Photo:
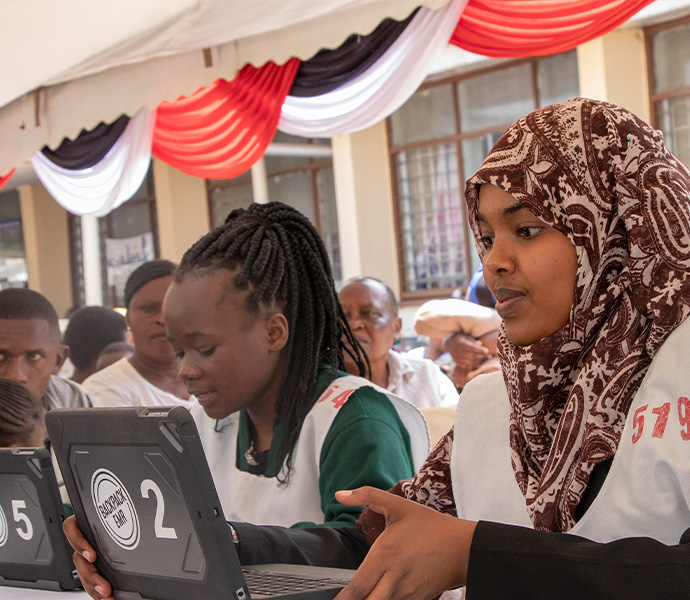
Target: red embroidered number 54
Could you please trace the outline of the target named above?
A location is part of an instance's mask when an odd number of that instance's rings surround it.
[[[340,409],[344,404],[349,397],[355,390],[353,389],[347,389],[341,392],[334,396],[333,397],[333,393],[340,387],[334,384],[317,402],[321,403],[329,399],[332,403],[336,409]]]
[[[651,437],[656,438],[660,438],[664,435],[670,414],[671,406],[671,402],[667,402],[657,407],[652,409],[651,412],[656,418],[652,432]],[[679,397],[677,407],[680,426],[680,436],[685,441],[690,441],[690,400],[685,397]],[[648,409],[648,405],[643,405],[636,410],[633,416],[633,431],[632,440],[633,444],[640,440],[642,435],[645,423],[645,413]]]

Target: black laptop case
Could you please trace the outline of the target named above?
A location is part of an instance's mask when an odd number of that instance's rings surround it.
[[[44,448],[0,448],[0,585],[41,588],[55,590],[71,590],[81,587],[72,560],[72,551],[61,529],[65,514],[61,499],[50,453]]]
[[[186,408],[179,406],[171,408],[152,407],[64,409],[50,411],[45,421],[80,528],[99,554],[96,565],[113,586],[117,599],[177,600],[184,598],[243,600],[251,596],[216,491],[193,418]],[[345,583],[341,580],[331,582],[326,589],[301,592],[291,583],[289,594],[275,593],[274,598],[333,598]],[[317,572],[319,567],[301,567]],[[264,595],[251,589],[257,598]],[[347,580],[352,575],[343,571]]]

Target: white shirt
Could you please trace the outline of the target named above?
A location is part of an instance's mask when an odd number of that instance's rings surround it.
[[[283,485],[274,477],[257,476],[236,468],[236,455],[239,424],[239,412],[234,413],[219,421],[208,417],[197,402],[192,411],[226,519],[250,522],[256,524],[290,526],[303,520],[323,524],[324,518],[320,488],[320,460],[324,441],[338,412],[353,392],[365,386],[371,387],[385,395],[393,405],[409,434],[411,452],[415,469],[419,468],[429,453],[429,435],[424,418],[416,408],[360,377],[346,376],[335,379],[323,393],[308,413],[302,426],[292,459],[292,471],[288,485]]]
[[[181,405],[191,409],[195,401],[193,397],[187,400],[178,397],[157,387],[144,378],[131,364],[127,357],[122,359],[95,373],[86,379],[82,385],[88,393],[93,406],[170,406]]]
[[[390,350],[388,354],[387,364],[389,370],[388,391],[402,398],[420,409],[439,406],[448,407],[456,407],[458,400],[458,393],[453,383],[432,360],[417,358]]]
[[[677,544],[680,536],[690,525],[690,376],[687,363],[687,350],[690,346],[690,318],[672,333],[657,352],[632,402],[618,448],[604,482],[592,504],[570,532],[596,541],[605,542],[631,536],[647,536],[666,544]],[[472,520],[488,520],[531,527],[524,498],[517,485],[511,463],[509,436],[509,403],[501,372],[479,376],[465,387],[457,409],[451,467],[454,494],[458,517]]]

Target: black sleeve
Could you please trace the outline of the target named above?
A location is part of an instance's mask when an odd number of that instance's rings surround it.
[[[245,565],[255,564],[276,563],[302,564],[355,569],[361,563],[369,548],[362,530],[357,526],[336,528],[326,527],[319,527],[292,529],[274,526],[260,526],[248,523],[231,523],[240,541],[236,546],[241,563]]]
[[[470,552],[466,600],[528,599],[533,600],[605,599],[646,600],[653,598],[690,598],[690,528],[685,532],[677,546],[667,546],[649,538],[629,538],[607,543],[597,543],[574,535],[540,532],[525,528],[485,522],[480,522],[475,531]]]

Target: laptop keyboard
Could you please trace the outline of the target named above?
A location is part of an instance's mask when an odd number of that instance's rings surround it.
[[[346,586],[349,581],[325,578],[313,579],[281,573],[276,573],[247,569],[243,569],[244,576],[248,587],[252,595],[271,595],[292,594],[305,591]]]

